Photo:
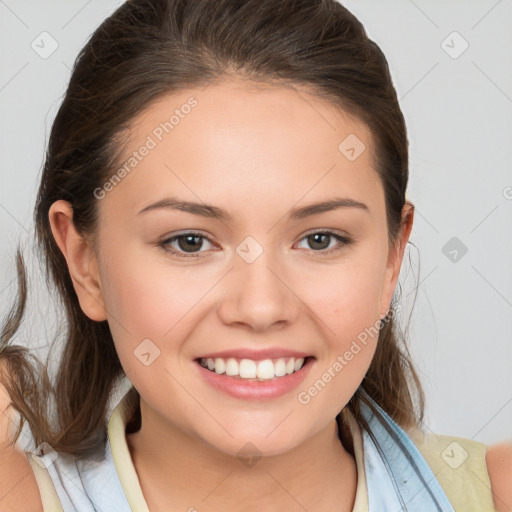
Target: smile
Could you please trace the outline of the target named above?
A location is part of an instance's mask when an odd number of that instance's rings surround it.
[[[284,358],[266,359],[257,361],[249,359],[226,358],[200,358],[199,362],[201,366],[219,375],[224,374],[232,377],[241,379],[264,380],[268,380],[286,376],[298,371],[305,365],[305,358],[283,357]]]
[[[232,358],[198,358],[193,361],[198,371],[199,375],[210,388],[236,399],[265,401],[278,398],[291,392],[301,385],[313,366],[316,358],[312,356],[302,357],[285,357],[274,359],[253,360],[244,358],[240,359]]]

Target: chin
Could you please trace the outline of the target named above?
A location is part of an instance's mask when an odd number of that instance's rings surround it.
[[[281,455],[297,449],[301,442],[294,443],[290,436],[286,437],[287,442],[283,442],[283,436],[277,436],[272,441],[266,432],[256,435],[238,436],[233,438],[218,440],[209,440],[203,439],[212,449],[230,457],[236,457],[243,463],[250,467],[255,461],[265,457],[269,457]]]

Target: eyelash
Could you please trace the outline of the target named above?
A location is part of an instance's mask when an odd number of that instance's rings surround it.
[[[181,258],[196,258],[201,257],[199,253],[185,253],[169,247],[171,243],[182,237],[191,236],[195,236],[207,240],[212,243],[207,237],[197,232],[185,232],[165,239],[157,243],[159,247],[161,247],[164,252],[173,254]],[[324,231],[318,230],[306,234],[300,241],[304,240],[310,236],[317,234],[323,234],[335,239],[340,243],[336,246],[327,250],[312,251],[321,256],[329,255],[340,250],[354,241],[350,238],[330,231]]]

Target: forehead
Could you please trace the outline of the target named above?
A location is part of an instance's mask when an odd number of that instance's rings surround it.
[[[252,83],[237,80],[214,83],[202,88],[191,88],[163,96],[154,102],[132,121],[120,167],[124,166],[123,180],[109,195],[109,203],[121,199],[135,206],[142,206],[159,194],[172,193],[193,200],[242,202],[259,198],[260,205],[282,203],[290,207],[303,197],[307,203],[336,188],[338,195],[360,196],[379,193],[380,182],[374,166],[372,134],[366,125],[327,100],[319,98],[304,88]]]
[[[235,133],[227,133],[230,128],[240,131],[240,139],[246,135],[264,137],[270,142],[274,134],[279,133],[281,138],[262,150],[269,151],[275,144],[283,148],[287,142],[307,139],[316,145],[322,140],[322,149],[338,150],[338,143],[347,135],[353,134],[365,142],[368,149],[373,147],[371,130],[361,120],[349,114],[327,99],[316,96],[311,88],[296,85],[270,84],[235,79],[215,82],[204,87],[177,91],[161,97],[150,105],[132,121],[128,136],[129,147],[136,148],[149,134],[158,142],[172,143],[171,138],[177,140],[192,137],[196,140],[216,142],[214,135],[234,137]],[[294,153],[301,150],[297,147],[293,147]],[[246,138],[245,143],[251,142]]]

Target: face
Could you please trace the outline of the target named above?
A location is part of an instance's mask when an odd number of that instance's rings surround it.
[[[378,321],[389,308],[402,256],[388,246],[384,190],[373,163],[371,133],[363,124],[305,90],[271,86],[259,88],[244,83],[224,82],[167,96],[151,106],[134,121],[125,155],[128,166],[98,192],[99,223],[96,242],[95,263],[100,297],[123,368],[141,396],[144,410],[156,420],[228,454],[235,454],[250,440],[263,455],[278,454],[292,449],[329,426],[355,392],[369,367],[376,346]],[[267,358],[277,365],[261,364],[281,374],[291,357],[307,356],[301,371],[260,381],[219,374],[222,361],[211,371],[200,366],[219,355],[235,360],[248,374]],[[198,203],[199,207],[172,207],[172,201]],[[331,203],[330,207],[304,209],[318,203]],[[147,207],[168,199],[168,206]]]

